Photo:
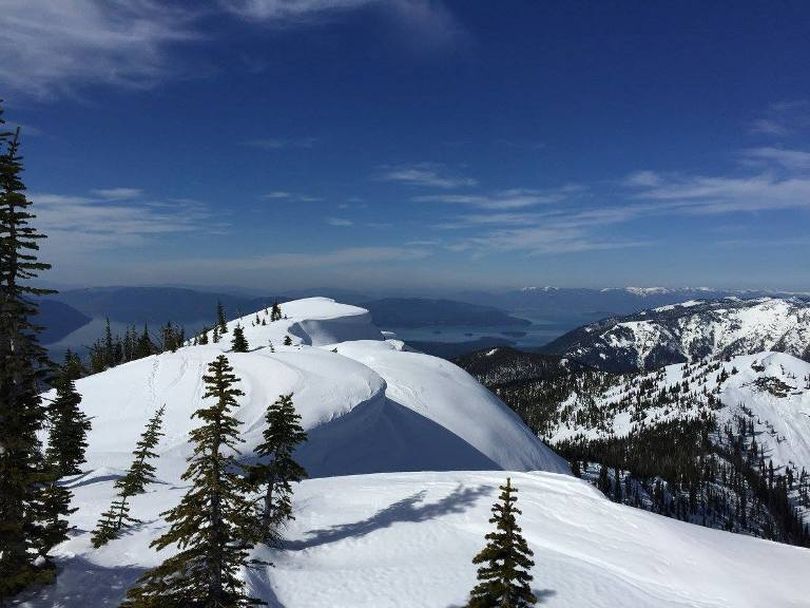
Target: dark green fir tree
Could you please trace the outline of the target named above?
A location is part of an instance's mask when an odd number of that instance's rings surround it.
[[[81,397],[76,389],[73,375],[75,371],[68,362],[60,371],[54,382],[56,396],[47,407],[50,429],[46,460],[50,467],[54,467],[57,477],[82,473],[80,465],[84,463],[87,446],[87,434],[91,427],[90,419],[80,409]]]
[[[156,470],[151,461],[159,455],[154,451],[160,439],[165,434],[161,432],[162,419],[165,409],[165,405],[160,407],[148,422],[144,431],[139,439],[133,452],[133,461],[127,473],[115,483],[117,494],[110,507],[103,515],[91,537],[92,544],[97,548],[120,536],[122,530],[139,521],[129,515],[129,498],[144,493],[146,486],[156,481],[155,475]]]
[[[244,334],[244,331],[240,324],[234,328],[232,342],[231,344],[233,352],[242,352],[240,353],[248,352],[249,346]]]
[[[135,347],[134,358],[138,359],[150,356],[156,353],[157,350],[149,334],[148,326],[145,324],[142,332],[136,342]]]
[[[478,570],[478,583],[471,593],[468,608],[523,608],[537,604],[537,599],[533,594],[529,585],[533,578],[529,572],[534,564],[531,558],[533,554],[521,534],[521,528],[517,525],[516,516],[522,512],[515,507],[517,489],[511,485],[511,480],[507,478],[506,484],[500,487],[501,493],[498,501],[492,508],[493,515],[488,522],[496,524],[496,530],[486,535],[488,543],[480,553],[474,557],[473,564],[483,564]]]
[[[293,459],[293,455],[297,447],[308,438],[300,423],[300,415],[296,413],[291,394],[281,396],[268,407],[265,417],[267,427],[263,434],[264,441],[254,449],[260,463],[252,466],[249,471],[249,478],[255,485],[256,489],[263,492],[263,505],[260,530],[257,539],[272,545],[278,538],[278,528],[287,521],[294,518],[292,507],[292,483],[299,482],[307,477],[307,471]]]
[[[286,346],[292,346],[293,342],[292,343],[292,338],[288,335],[286,335],[284,340],[283,343]]]
[[[237,403],[236,398],[245,393],[234,386],[238,381],[226,357],[221,355],[209,365],[208,374],[203,376],[206,388],[203,398],[210,401],[193,414],[202,424],[189,433],[194,449],[182,479],[191,483],[191,487],[178,506],[164,514],[170,528],[151,545],[159,549],[175,544],[179,551],[156,568],[146,573],[128,593],[122,606],[130,608],[178,608],[239,607],[263,604],[260,600],[248,596],[240,572],[248,563],[249,552],[252,547],[249,531],[255,527],[256,510],[245,494],[245,483],[236,459],[239,421],[231,414]]]
[[[274,302],[271,311],[271,321],[276,321],[282,319],[282,314],[281,309],[278,302]]]
[[[5,128],[0,107],[0,606],[8,598],[27,586],[53,579],[53,569],[35,563],[41,546],[42,514],[43,493],[46,487],[47,473],[37,433],[45,425],[46,413],[40,395],[50,365],[45,351],[38,342],[39,327],[33,321],[38,311],[35,297],[52,292],[32,286],[30,281],[50,266],[37,260],[38,243],[44,236],[30,223],[34,218],[21,176],[23,168],[20,154],[19,129],[14,134]]]
[[[198,344],[201,345],[205,345],[209,344],[208,331],[209,331],[207,327],[203,327],[201,334],[199,335]]]
[[[62,372],[75,381],[83,377],[87,374],[87,370],[83,364],[79,355],[68,348],[65,354],[65,358],[62,367]]]
[[[223,334],[228,332],[226,319],[224,307],[219,300],[217,304],[216,315],[217,319],[216,324],[219,329],[219,334]]]

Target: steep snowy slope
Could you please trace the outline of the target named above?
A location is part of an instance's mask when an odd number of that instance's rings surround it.
[[[784,352],[806,359],[810,356],[810,301],[798,298],[766,298],[747,300],[726,298],[714,301],[691,301],[644,311],[627,317],[605,319],[570,332],[544,347],[544,351],[574,358],[588,365],[609,371],[623,372],[648,369],[703,357],[748,354],[770,350]]]
[[[489,529],[489,509],[506,474],[500,472],[448,472],[440,473],[396,473],[316,479],[301,483],[296,490],[296,519],[288,529],[286,550],[259,554],[277,565],[247,574],[251,591],[275,608],[442,608],[463,606],[476,577],[471,558],[481,547]],[[610,502],[580,479],[547,473],[510,473],[519,493],[522,531],[535,555],[534,587],[543,607],[558,608],[719,608],[803,607],[810,596],[810,551],[691,525]],[[163,527],[159,512],[180,499],[183,488],[159,485],[133,504],[146,523],[100,550],[92,550],[85,532],[59,547],[64,569],[54,586],[24,606],[32,608],[76,608],[116,606],[126,589],[144,569],[158,564],[169,552],[156,553],[147,546]],[[110,482],[88,477],[74,484],[80,510],[74,519],[80,530],[90,529],[110,496]]]
[[[675,364],[653,372],[619,378],[604,392],[588,395],[570,394],[561,406],[565,412],[557,427],[548,436],[555,442],[583,434],[588,437],[599,438],[625,436],[637,429],[684,417],[696,418],[706,413],[716,417],[719,426],[733,423],[741,416],[752,422],[757,442],[777,466],[782,467],[792,464],[810,470],[810,364],[787,354],[766,352],[723,360],[711,359],[691,364]],[[636,397],[642,386],[644,391],[652,395],[679,391],[678,399],[662,401],[657,407]],[[599,425],[576,423],[578,410],[595,408],[601,412]]]
[[[202,376],[211,360],[229,349],[235,325],[241,324],[252,350],[247,353],[227,353],[245,395],[236,414],[244,424],[245,454],[259,443],[266,406],[282,394],[291,393],[310,438],[298,456],[313,476],[393,471],[495,469],[568,471],[567,464],[532,435],[518,417],[461,369],[445,361],[421,354],[400,352],[401,342],[385,342],[364,309],[340,304],[325,298],[312,298],[282,304],[284,319],[272,323],[263,311],[228,323],[229,330],[217,344],[192,346],[131,362],[78,381],[77,388],[83,398],[82,407],[92,419],[89,454],[91,466],[107,467],[111,474],[128,466],[130,451],[149,416],[165,402],[167,436],[161,444],[160,474],[175,479],[185,467],[188,431],[196,425],[189,417],[200,405],[203,392]],[[335,340],[359,340],[339,344],[345,355],[333,352]],[[289,335],[297,345],[283,346],[284,338]]]

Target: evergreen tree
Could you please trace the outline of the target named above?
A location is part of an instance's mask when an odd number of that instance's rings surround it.
[[[203,329],[199,337],[198,344],[201,345],[206,345],[209,343],[208,334],[208,329],[207,327],[203,327]]]
[[[68,377],[74,380],[77,380],[87,374],[87,371],[82,363],[81,359],[78,354],[74,353],[69,347],[66,351],[64,362],[62,366],[62,372]]]
[[[515,516],[522,512],[513,505],[518,499],[513,494],[518,490],[511,485],[511,481],[508,477],[506,485],[500,486],[501,493],[498,502],[492,508],[493,515],[488,522],[496,524],[496,531],[486,535],[488,543],[484,548],[473,560],[473,564],[486,564],[478,569],[478,585],[472,590],[468,608],[522,608],[536,604],[537,600],[531,591],[529,584],[532,578],[529,571],[534,564],[531,558],[533,554],[521,534],[521,529],[517,524]]]
[[[249,346],[244,334],[243,328],[238,324],[234,329],[232,341],[231,345],[233,352],[248,352]]]
[[[147,324],[145,324],[142,332],[136,343],[134,358],[138,359],[150,356],[156,352],[156,349],[150,337]]]
[[[271,544],[278,538],[277,528],[288,520],[293,519],[292,506],[292,483],[299,482],[308,476],[306,470],[293,459],[293,454],[299,444],[306,440],[307,436],[300,424],[300,415],[296,413],[291,394],[281,396],[268,407],[265,417],[267,427],[263,433],[264,441],[254,449],[259,459],[259,464],[252,466],[249,472],[249,478],[259,491],[264,486],[264,503],[258,539]]]
[[[193,484],[178,506],[165,514],[170,529],[151,544],[159,550],[175,543],[180,551],[143,576],[136,587],[130,590],[122,606],[131,608],[156,607],[238,607],[263,604],[246,594],[244,581],[239,577],[239,571],[246,566],[251,543],[247,535],[256,511],[244,494],[245,486],[236,460],[239,422],[230,412],[237,405],[236,397],[245,394],[233,385],[238,381],[225,355],[221,355],[208,366],[209,374],[202,376],[207,388],[203,398],[215,400],[195,412],[193,416],[201,420],[201,425],[189,432],[194,449],[182,479]]]
[[[85,452],[88,445],[86,436],[91,427],[90,419],[80,410],[81,397],[76,390],[73,375],[75,370],[64,366],[54,383],[57,397],[48,405],[48,416],[50,424],[50,431],[46,459],[49,466],[54,468],[57,477],[82,473],[79,466],[85,462]]]
[[[271,311],[271,321],[276,321],[282,319],[282,313],[278,302],[274,302]]]
[[[34,563],[38,553],[37,538],[42,523],[40,506],[44,489],[44,462],[37,433],[45,423],[45,411],[40,398],[40,389],[49,365],[45,351],[39,343],[37,335],[40,330],[32,320],[39,311],[34,297],[53,292],[31,286],[29,281],[51,266],[37,260],[38,241],[44,237],[29,223],[34,217],[21,180],[22,160],[19,154],[19,128],[14,134],[5,129],[0,108],[0,605],[7,598],[30,584],[50,580],[53,572]]]
[[[162,350],[164,352],[169,351],[174,352],[184,344],[184,331],[182,328],[175,326],[170,320],[162,329],[162,337],[163,341]]]
[[[36,531],[37,554],[47,566],[48,570],[55,571],[55,567],[49,554],[52,548],[69,538],[67,533],[70,527],[66,517],[76,511],[76,508],[70,508],[73,493],[66,487],[59,484],[58,469],[56,464],[47,463],[46,471],[42,477],[44,483],[40,497],[34,504],[34,510],[41,522]]]
[[[286,346],[291,346],[293,343],[291,337],[288,335],[286,335],[284,340],[283,343]]]
[[[219,326],[215,325],[212,332],[212,342],[215,343],[215,344],[219,342]]]
[[[107,369],[112,367],[118,363],[115,357],[115,350],[110,321],[109,318],[106,318],[105,330],[103,342],[103,369]]]
[[[217,320],[216,325],[218,326],[220,335],[228,332],[226,318],[225,314],[224,307],[220,301],[218,301],[217,306],[217,314],[216,312]]]
[[[115,486],[117,494],[110,507],[102,516],[91,538],[94,547],[99,547],[118,537],[122,529],[130,524],[139,522],[138,520],[129,516],[129,498],[144,492],[147,485],[155,482],[155,467],[150,461],[158,456],[154,450],[163,434],[160,430],[166,405],[162,405],[148,422],[144,431],[139,439],[133,452],[133,461],[125,476],[116,481]]]

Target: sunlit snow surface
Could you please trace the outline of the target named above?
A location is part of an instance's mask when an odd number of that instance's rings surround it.
[[[805,606],[810,593],[810,551],[685,524],[609,502],[587,484],[568,475],[568,465],[534,437],[509,409],[460,369],[446,361],[407,350],[401,341],[383,339],[365,310],[319,297],[281,305],[288,319],[263,325],[264,311],[240,319],[253,352],[228,355],[245,392],[236,414],[243,423],[246,458],[262,433],[264,408],[280,394],[291,392],[311,438],[299,456],[315,478],[296,487],[296,518],[287,531],[287,551],[265,554],[277,567],[247,574],[253,593],[277,607],[446,607],[463,605],[476,575],[471,561],[489,528],[489,509],[508,470],[520,490],[521,524],[536,557],[535,585],[544,605],[565,607],[632,606]],[[74,494],[76,536],[55,549],[62,570],[57,583],[24,602],[24,606],[72,608],[117,605],[138,574],[167,557],[148,546],[166,527],[159,514],[177,503],[186,490],[179,478],[190,450],[186,432],[196,424],[189,418],[202,401],[202,376],[208,362],[230,346],[233,322],[219,345],[194,346],[127,364],[77,382],[85,410],[94,420],[85,474],[68,480]],[[131,450],[148,417],[163,403],[167,404],[157,483],[132,501],[132,514],[145,522],[98,551],[90,546],[89,533],[113,496],[113,481],[129,463]],[[282,346],[286,335],[292,336],[293,346]]]

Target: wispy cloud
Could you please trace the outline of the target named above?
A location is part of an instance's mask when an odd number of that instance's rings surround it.
[[[218,273],[237,270],[243,273],[261,270],[292,270],[312,268],[331,268],[349,265],[372,265],[396,262],[407,262],[425,258],[433,254],[429,248],[386,246],[368,246],[343,248],[320,252],[285,252],[259,256],[250,256],[234,258],[191,259],[165,262],[167,266],[180,271],[188,270],[193,271],[203,267],[207,271]]]
[[[773,147],[761,147],[757,148],[751,148],[743,151],[743,158],[750,161],[766,162],[770,162],[787,169],[796,170],[810,170],[810,152],[805,151]]]
[[[221,0],[221,4],[227,9],[243,18],[256,21],[279,21],[298,22],[321,18],[325,16],[374,4],[376,0]]]
[[[558,203],[585,190],[582,186],[574,185],[567,185],[553,190],[511,189],[489,194],[446,194],[424,195],[413,197],[414,202],[433,202],[466,205],[483,209],[498,210],[517,209],[545,204]]]
[[[793,100],[774,103],[767,108],[763,115],[753,120],[749,128],[750,132],[756,134],[781,137],[790,135],[798,131],[810,127],[810,101],[804,100]]]
[[[319,24],[358,9],[374,9],[389,17],[391,25],[410,33],[404,41],[421,50],[448,47],[464,42],[469,35],[441,0],[220,0],[221,5],[244,20],[277,27],[286,27]],[[419,36],[414,40],[415,32]]]
[[[193,25],[195,14],[178,6],[151,0],[73,0],[64,2],[47,0],[4,0],[0,15],[0,82],[8,89],[39,98],[74,92],[77,84],[100,83],[131,87],[148,87],[169,73],[168,55],[172,45],[198,38]]]
[[[48,237],[43,247],[49,255],[67,256],[113,249],[142,246],[151,240],[167,235],[194,232],[221,232],[227,225],[214,220],[208,207],[196,201],[184,199],[174,199],[165,201],[131,197],[111,198],[103,196],[76,196],[48,193],[30,194],[37,219],[37,225]]]
[[[102,189],[91,190],[94,195],[106,200],[122,200],[131,199],[139,197],[143,194],[142,190],[133,188],[121,187],[116,188]]]
[[[346,227],[353,226],[354,222],[350,220],[343,218],[331,217],[325,219],[326,223],[332,226],[341,227]]]
[[[785,177],[777,177],[769,173],[738,177],[651,174],[656,178],[648,186],[640,185],[631,193],[632,198],[656,202],[655,206],[645,208],[645,212],[667,213],[712,214],[738,212],[749,212],[782,209],[810,209],[810,176],[796,175]]]
[[[477,181],[473,178],[451,174],[444,166],[432,163],[418,163],[420,164],[383,167],[380,173],[376,178],[381,181],[395,182],[414,187],[449,189],[472,187],[477,185]]]
[[[261,198],[265,200],[305,202],[315,202],[322,201],[324,198],[315,196],[285,191],[274,191],[262,195]]]

